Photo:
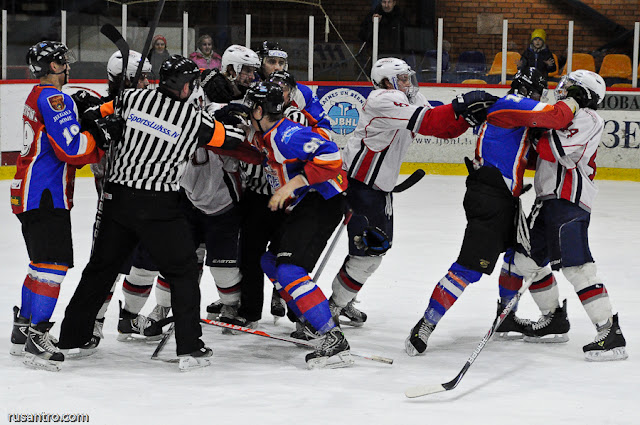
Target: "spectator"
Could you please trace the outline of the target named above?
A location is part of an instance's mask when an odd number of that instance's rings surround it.
[[[170,58],[170,54],[167,49],[167,43],[166,38],[162,35],[157,35],[153,36],[152,44],[152,48],[148,55],[148,59],[150,62],[152,67],[152,71],[156,79],[158,75],[163,62]]]
[[[221,56],[213,50],[213,41],[211,36],[207,34],[200,36],[197,42],[197,49],[188,57],[197,64],[200,69],[220,69],[221,63]]]
[[[526,69],[533,67],[540,71],[546,80],[548,77],[548,73],[552,72],[556,70],[556,65],[554,57],[546,44],[546,32],[542,29],[535,29],[531,34],[531,44],[522,55],[518,65],[518,69]]]
[[[391,55],[398,55],[398,53],[404,53],[404,32],[405,28],[408,24],[399,7],[396,7],[396,0],[382,0],[373,10],[369,12],[363,21],[360,28],[359,37],[363,42],[368,43],[371,47],[373,38],[373,18],[379,17],[379,45],[378,47],[379,57],[386,54]]]

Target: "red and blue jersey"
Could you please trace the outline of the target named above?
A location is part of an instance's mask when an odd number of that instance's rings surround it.
[[[292,99],[292,105],[298,108],[306,116],[309,126],[313,128],[314,131],[320,134],[326,139],[330,139],[330,131],[332,130],[330,121],[318,98],[308,86],[298,83],[297,84],[297,89]]]
[[[487,121],[481,128],[476,146],[475,157],[476,163],[482,166],[491,166],[499,169],[507,186],[514,196],[519,196],[522,189],[524,172],[526,168],[530,145],[528,138],[528,127],[562,128],[568,125],[573,118],[573,111],[563,102],[551,105],[513,94],[509,94],[499,100],[488,109]]]
[[[346,190],[347,186],[346,174],[342,169],[342,160],[340,150],[335,143],[324,138],[310,128],[284,118],[279,121],[260,138],[254,138],[255,143],[266,155],[265,173],[268,183],[276,190],[298,175],[303,175],[309,184],[296,190],[294,194],[300,199],[310,190],[317,190],[326,200]]]
[[[42,195],[47,189],[52,195],[54,208],[71,209],[73,204],[73,192],[76,170],[86,164],[97,162],[101,155],[91,134],[80,131],[75,104],[69,95],[63,93],[51,85],[38,85],[33,88],[26,101],[23,113],[23,148],[17,162],[17,171],[11,186],[11,204],[13,212],[17,214],[39,207]]]

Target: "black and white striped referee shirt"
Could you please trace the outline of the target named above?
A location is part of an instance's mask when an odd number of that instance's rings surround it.
[[[243,141],[244,135],[241,131],[217,122],[207,113],[196,108],[192,103],[175,100],[156,90],[139,89],[125,91],[122,108],[122,117],[127,121],[123,140],[113,146],[114,154],[108,181],[114,183],[137,189],[157,191],[178,191],[180,178],[186,166],[186,162],[199,146],[209,145],[213,147],[233,148]]]

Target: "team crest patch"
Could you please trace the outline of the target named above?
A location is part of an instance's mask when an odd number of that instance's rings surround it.
[[[65,108],[64,99],[63,95],[54,95],[47,98],[47,99],[51,108],[55,111],[63,111]]]
[[[14,206],[21,206],[21,198],[18,196],[11,196],[11,205]]]
[[[480,264],[481,268],[486,269],[490,264],[490,262],[489,261],[484,259],[480,259]]]

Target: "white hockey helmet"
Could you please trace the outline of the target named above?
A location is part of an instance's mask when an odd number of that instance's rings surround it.
[[[390,82],[394,89],[402,91],[406,94],[411,102],[418,91],[418,86],[416,74],[406,62],[397,58],[381,58],[373,66],[371,72],[371,78],[375,89],[385,89],[382,83],[385,78]]]
[[[581,69],[572,72],[568,75],[562,77],[555,90],[555,95],[557,99],[561,99],[566,98],[567,92],[567,88],[573,85],[579,85],[594,95],[595,106],[601,103],[604,99],[606,92],[606,85],[604,79],[599,75],[591,71]]]
[[[257,54],[252,50],[244,46],[238,45],[230,45],[225,51],[222,56],[221,63],[221,71],[226,74],[228,66],[231,65],[237,76],[241,71],[243,66],[248,66],[253,67],[257,70],[260,66],[260,61]],[[232,80],[231,76],[227,76]]]
[[[113,82],[122,72],[122,55],[120,51],[117,51],[112,54],[108,61],[107,66],[108,79]],[[129,53],[128,62],[126,72],[126,77],[129,79],[135,77],[136,72],[142,57],[141,53],[131,50]],[[152,66],[148,59],[145,58],[142,70],[142,72],[148,74],[152,72]]]

